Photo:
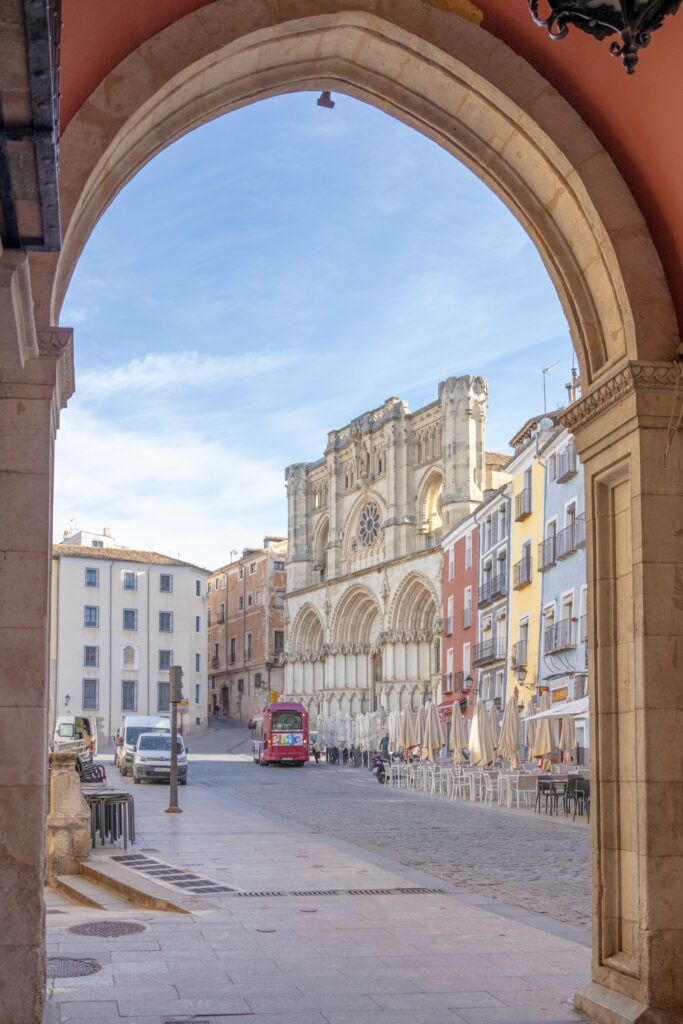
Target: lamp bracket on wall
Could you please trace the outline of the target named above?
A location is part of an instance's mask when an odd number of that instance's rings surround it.
[[[572,25],[600,40],[615,34],[620,35],[620,41],[614,40],[610,43],[609,49],[612,56],[620,57],[628,74],[632,74],[639,59],[638,51],[650,44],[652,32],[660,28],[666,16],[677,13],[681,0],[594,0],[545,0],[550,10],[546,18],[539,13],[539,7],[544,0],[528,0],[529,8],[535,22],[547,28],[552,39],[563,39]]]

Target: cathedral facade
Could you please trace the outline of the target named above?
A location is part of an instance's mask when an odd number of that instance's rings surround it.
[[[339,430],[330,431],[324,456],[315,462],[295,464],[287,468],[288,520],[287,594],[285,604],[285,691],[288,699],[304,702],[312,716],[347,711],[353,715],[383,707],[388,710],[417,705],[436,691],[441,672],[442,578],[441,535],[480,504],[485,490],[497,484],[497,474],[485,453],[486,381],[483,377],[459,376],[440,383],[437,400],[411,414],[407,403],[394,396]]]

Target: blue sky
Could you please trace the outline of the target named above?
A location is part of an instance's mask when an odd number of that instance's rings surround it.
[[[559,361],[547,377],[548,409],[565,404],[572,354],[567,325],[553,287],[532,242],[499,200],[454,158],[413,130],[369,106],[335,93],[335,110],[318,108],[315,94],[301,93],[260,102],[199,128],[159,155],[130,182],[98,223],[75,270],[60,322],[75,329],[76,392],[63,415],[56,448],[55,537],[67,528],[110,529],[118,542],[171,554],[213,568],[229,560],[230,550],[259,545],[266,534],[286,534],[285,466],[321,457],[328,432],[396,394],[416,409],[435,399],[439,380],[468,372],[488,377],[487,448],[502,451],[520,424],[543,407],[542,367]]]

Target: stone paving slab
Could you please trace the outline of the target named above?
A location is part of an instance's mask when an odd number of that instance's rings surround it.
[[[165,816],[168,787],[135,787],[138,840],[135,850],[154,849],[153,857],[241,889],[397,888],[421,885],[444,890],[436,894],[369,896],[244,897],[202,896],[202,908],[181,916],[152,910],[107,913],[72,904],[52,893],[47,922],[50,954],[96,957],[103,966],[99,973],[82,979],[55,979],[50,1001],[59,1012],[59,1024],[121,1024],[160,1024],[209,1014],[210,1024],[245,1021],[254,1024],[363,1024],[428,1024],[564,1024],[580,1020],[567,1001],[590,976],[589,949],[570,934],[572,926],[552,920],[554,931],[535,927],[547,921],[525,908],[509,917],[492,911],[490,898],[472,898],[460,888],[417,867],[407,866],[276,813],[192,780],[181,796],[183,815]],[[115,938],[74,936],[66,930],[72,924],[104,919],[138,920],[147,929],[139,935]],[[107,848],[97,850],[98,862],[120,852]],[[353,786],[362,813],[364,788]]]

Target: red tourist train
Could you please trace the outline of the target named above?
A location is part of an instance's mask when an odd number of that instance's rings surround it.
[[[252,716],[248,726],[252,731],[251,749],[253,760],[259,764],[284,763],[303,765],[309,761],[309,732],[308,713],[304,706],[298,703],[279,702],[267,705],[262,713]]]

